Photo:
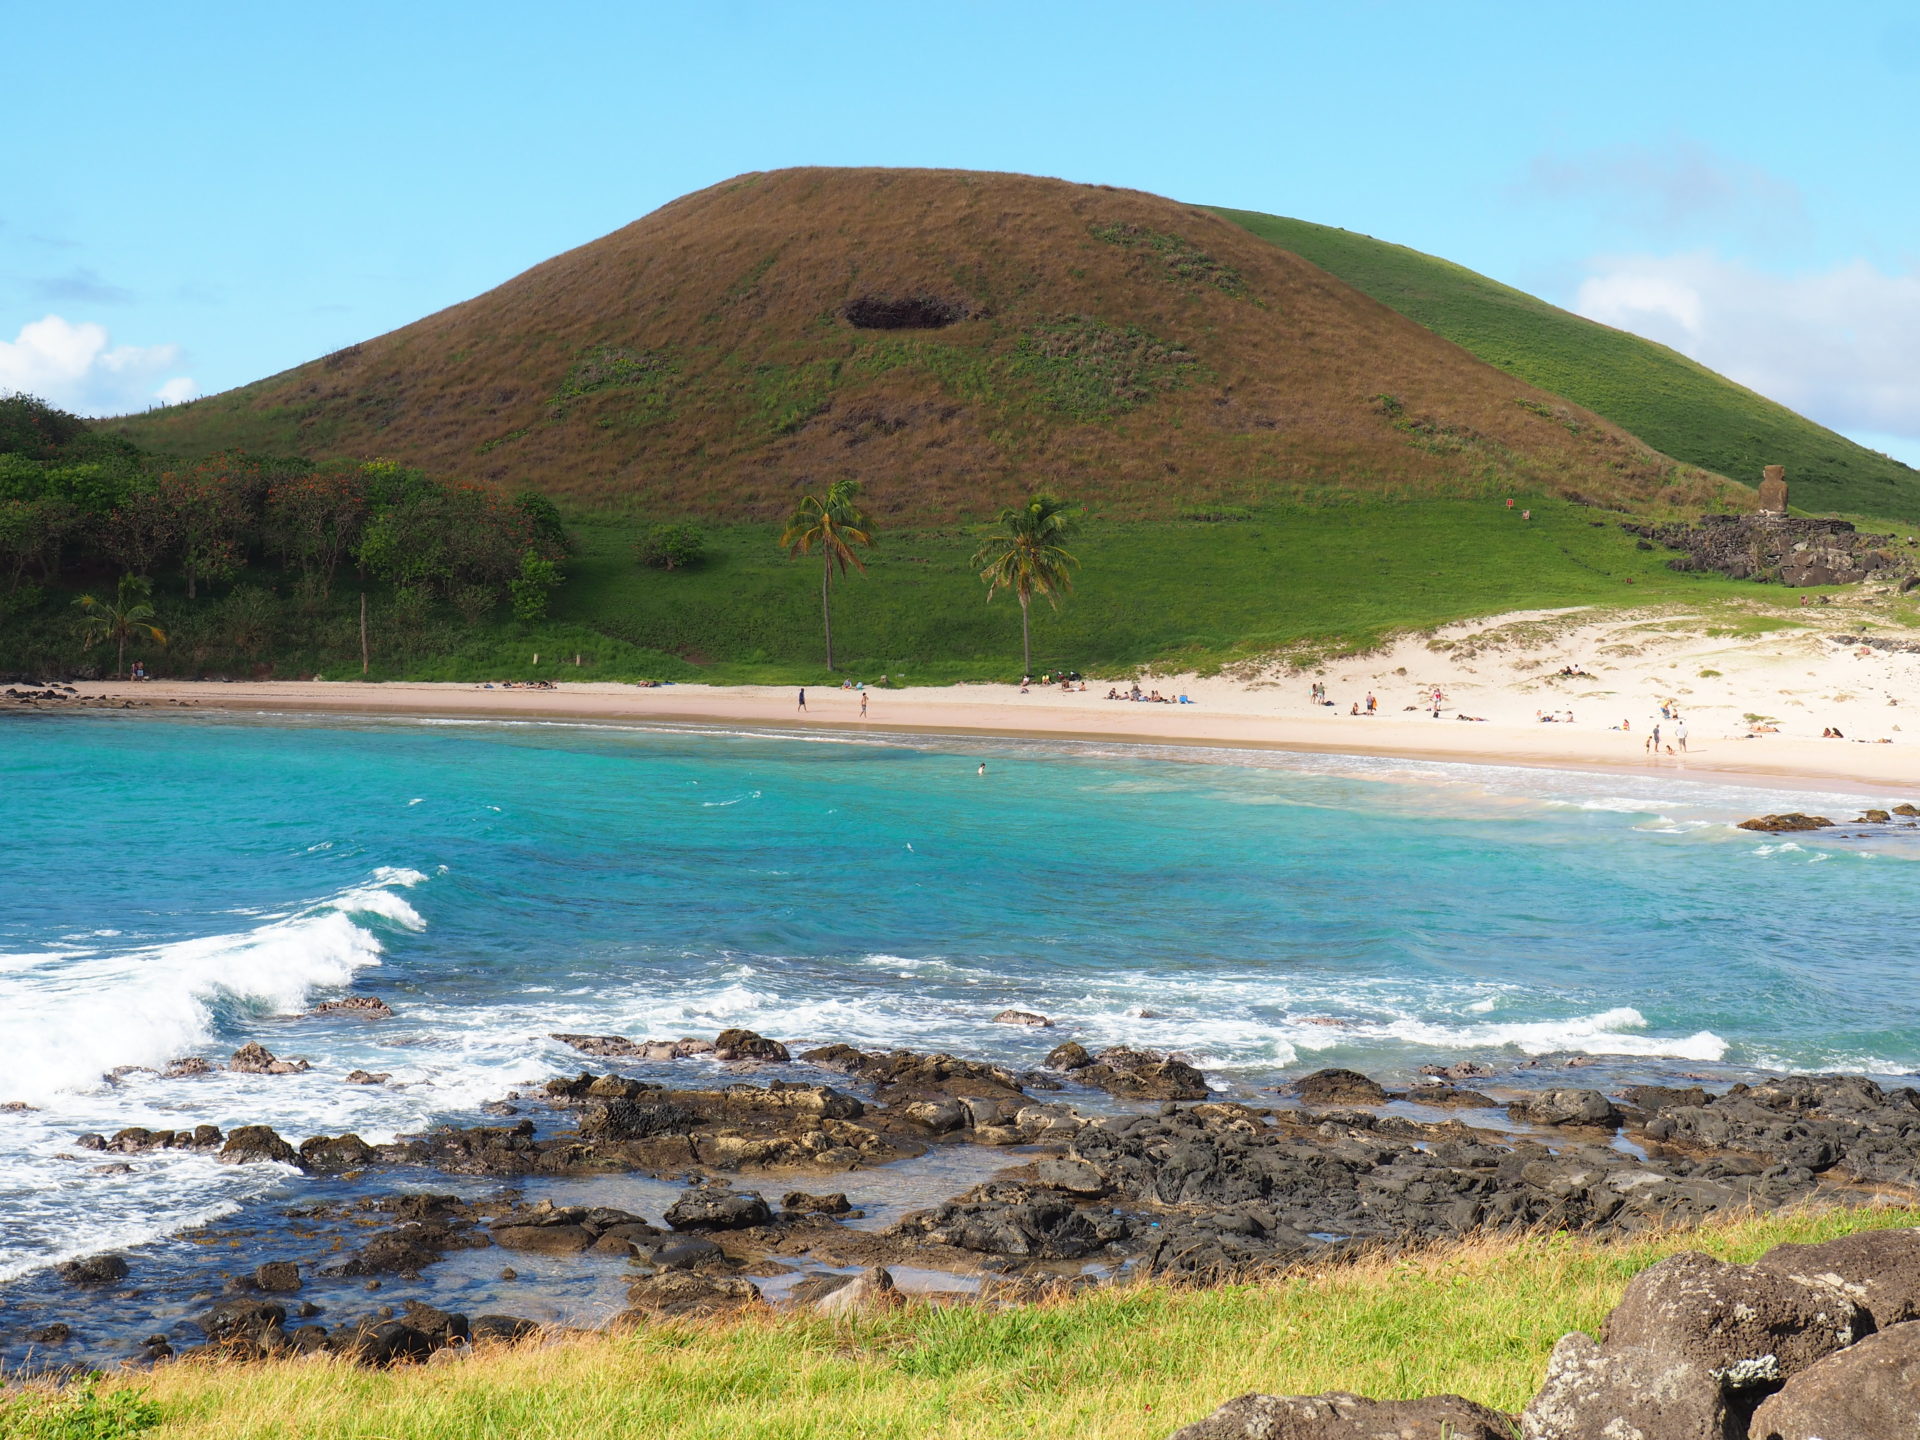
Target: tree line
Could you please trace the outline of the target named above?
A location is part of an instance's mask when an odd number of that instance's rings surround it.
[[[81,597],[77,635],[97,639],[101,606],[150,605],[155,582],[172,582],[191,605],[260,567],[276,571],[289,582],[289,602],[309,613],[327,607],[347,578],[364,594],[369,584],[385,587],[400,612],[443,601],[473,625],[507,602],[521,620],[542,619],[569,545],[558,510],[533,491],[511,498],[483,486],[439,479],[391,460],[325,463],[231,452],[186,465],[157,460],[30,396],[5,396],[0,405],[0,614],[19,615],[43,606],[53,589],[113,582],[120,598]]]

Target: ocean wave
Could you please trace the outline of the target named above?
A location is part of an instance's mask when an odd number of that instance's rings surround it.
[[[1516,1049],[1530,1056],[1567,1052],[1719,1062],[1726,1054],[1729,1043],[1708,1029],[1685,1036],[1665,1036],[1640,1033],[1649,1027],[1644,1014],[1632,1007],[1616,1007],[1596,1014],[1559,1020],[1456,1025],[1411,1019],[1390,1022],[1382,1033],[1412,1043],[1466,1050]]]
[[[0,1098],[28,1102],[99,1087],[107,1073],[124,1065],[157,1068],[209,1044],[216,1037],[218,1008],[229,1006],[252,1013],[290,1013],[304,1008],[314,990],[346,984],[357,971],[378,964],[383,950],[375,924],[420,931],[426,922],[398,891],[426,881],[418,871],[382,867],[368,882],[242,931],[105,953],[94,951],[59,956],[46,963],[0,972]]]

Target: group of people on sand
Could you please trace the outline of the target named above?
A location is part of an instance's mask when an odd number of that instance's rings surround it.
[[[1183,693],[1173,697],[1163,696],[1157,689],[1144,693],[1138,684],[1134,684],[1126,694],[1115,688],[1110,688],[1105,699],[1110,700],[1143,703],[1161,703],[1186,705],[1194,703]]]
[[[1575,723],[1574,713],[1569,710],[1563,712],[1559,711],[1552,712],[1536,711],[1536,721],[1540,723]]]
[[[488,682],[478,688],[489,690],[496,689],[513,689],[551,691],[557,688],[555,682],[543,680],[520,682],[505,681],[497,683]],[[657,684],[660,682],[641,682],[648,684]]]
[[[863,719],[867,718],[869,709],[868,694],[863,683],[843,681],[839,688],[843,690],[851,690],[859,693],[859,718]],[[806,690],[803,686],[797,693],[797,713],[809,713]]]
[[[1403,708],[1409,712],[1428,707],[1433,718],[1438,718],[1447,702],[1446,693],[1436,686],[1424,699],[1424,705],[1408,705]],[[1349,717],[1370,717],[1379,714],[1379,701],[1375,694],[1369,690],[1363,701],[1357,700],[1350,704]],[[1309,693],[1310,703],[1334,709],[1336,704],[1329,697],[1324,683],[1316,682],[1311,685]],[[1484,721],[1484,717],[1460,715],[1461,719]]]
[[[1561,668],[1557,673],[1557,678],[1598,678],[1578,666],[1570,664]]]
[[[1086,693],[1087,686],[1078,672],[1049,672],[1041,676],[1038,683],[1049,687],[1057,684],[1063,693]],[[1035,682],[1033,676],[1024,676],[1020,684],[1020,693],[1025,694]]]
[[[1661,706],[1663,718],[1671,718],[1672,726],[1663,745],[1663,727],[1659,722],[1654,725],[1643,743],[1643,750],[1654,755],[1662,753],[1673,755],[1686,753],[1688,748],[1688,728],[1684,719],[1680,717],[1676,708],[1670,710],[1669,706]],[[1624,721],[1622,729],[1631,728]]]

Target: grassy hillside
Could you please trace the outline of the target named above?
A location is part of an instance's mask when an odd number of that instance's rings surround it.
[[[1755,485],[1765,464],[1785,465],[1797,508],[1920,519],[1920,471],[1865,448],[1657,343],[1585,319],[1448,261],[1346,230],[1250,211],[1213,207],[1216,213],[1290,251],[1522,380],[1586,407],[1677,459]]]
[[[1791,601],[1790,592],[1666,569],[1664,551],[1641,551],[1609,516],[1564,501],[1521,495],[1534,520],[1506,511],[1501,498],[1385,500],[1347,496],[1257,507],[1230,521],[1088,521],[1070,547],[1083,563],[1059,612],[1034,605],[1034,665],[1116,677],[1147,666],[1207,669],[1273,650],[1334,651],[1367,646],[1389,632],[1511,609],[1578,605]],[[708,527],[706,560],[672,573],[640,566],[632,551],[645,526],[619,514],[579,518],[572,528],[579,545],[545,620],[527,624],[499,607],[481,619],[462,618],[451,605],[376,587],[371,601],[372,678],[474,679],[555,677],[555,657],[567,660],[559,678],[704,680],[719,683],[823,681],[817,562],[787,560],[775,543],[779,527],[758,522]],[[1004,593],[990,605],[971,562],[982,532],[958,525],[884,530],[866,575],[851,575],[833,589],[839,673],[872,681],[884,672],[914,684],[1018,677],[1019,609]],[[177,583],[161,588],[154,599],[173,644],[132,650],[157,673],[353,677],[360,675],[357,587],[345,579],[329,603],[266,602],[281,575],[248,572],[225,593],[189,602]],[[69,596],[56,595],[0,628],[0,671],[74,672],[74,665],[111,666],[111,654],[78,650]]]
[[[1704,501],[1716,488],[1618,428],[1483,362],[1314,266],[1207,211],[1143,193],[1024,176],[936,170],[802,169],[747,175],[701,191],[448,310],[242,389],[113,423],[149,450],[191,458],[231,446],[316,458],[387,456],[445,476],[534,488],[585,505],[762,521],[784,513],[801,487],[855,477],[882,516],[922,524],[982,517],[1040,484],[1059,486],[1115,518],[1164,518],[1191,504],[1250,503],[1325,483],[1384,493],[1476,493],[1486,485],[1629,500]]]
[[[1364,647],[1391,631],[1509,609],[1580,604],[1695,603],[1760,598],[1752,585],[1666,570],[1663,552],[1641,551],[1613,522],[1567,502],[1534,500],[1534,520],[1526,523],[1496,500],[1347,501],[1264,506],[1233,522],[1090,522],[1071,547],[1083,562],[1074,592],[1057,612],[1035,603],[1035,667],[1117,675],[1146,664],[1207,668],[1274,649]],[[821,677],[817,566],[781,557],[772,526],[744,525],[709,531],[710,559],[697,569],[672,573],[641,569],[630,560],[631,524],[610,519],[576,526],[582,549],[572,562],[573,581],[555,603],[556,618],[594,627],[628,644],[693,660],[708,679],[747,681]],[[870,556],[870,570],[835,587],[835,635],[842,673],[863,678],[904,674],[909,683],[1018,678],[1019,610],[1004,594],[990,605],[970,562],[977,533],[957,526],[894,533]]]
[[[1912,1209],[1773,1216],[1609,1246],[1581,1239],[1489,1240],[1265,1284],[1182,1291],[1140,1286],[1101,1290],[1061,1303],[1005,1309],[916,1307],[889,1315],[829,1319],[795,1316],[653,1326],[633,1333],[483,1355],[459,1364],[374,1372],[303,1360],[250,1366],[174,1365],[58,1398],[41,1391],[0,1396],[0,1435],[12,1440],[147,1436],[163,1440],[512,1440],[532,1436],[593,1440],[1025,1440],[1158,1440],[1237,1394],[1350,1390],[1390,1399],[1447,1391],[1516,1411],[1537,1388],[1550,1347],[1566,1331],[1596,1329],[1634,1273],[1684,1248],[1746,1262],[1776,1244],[1920,1222]]]

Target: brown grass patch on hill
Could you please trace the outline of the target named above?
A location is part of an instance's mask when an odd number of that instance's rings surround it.
[[[1165,517],[1197,504],[1245,503],[1308,486],[1442,493],[1551,490],[1613,503],[1699,503],[1726,482],[1676,465],[1608,422],[1518,382],[1295,256],[1205,211],[1148,194],[1032,177],[955,171],[810,168],[747,175],[682,198],[619,231],[543,263],[478,298],[251,386],[114,424],[147,446],[188,456],[234,445],[323,456],[391,456],[445,475],[540,488],[583,505],[758,520],[783,512],[800,486],[859,478],[881,515],[922,524],[982,515],[1042,482],[1116,517]]]

